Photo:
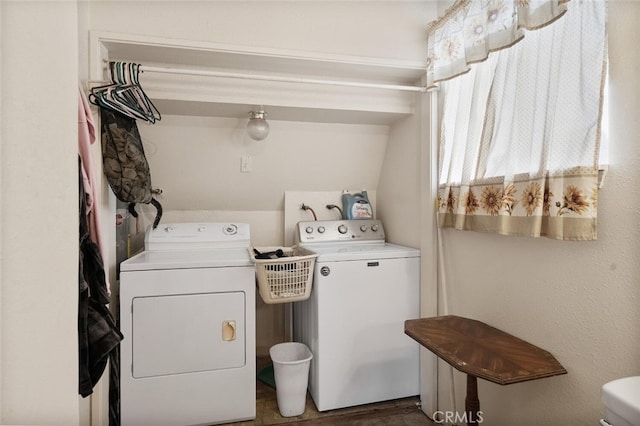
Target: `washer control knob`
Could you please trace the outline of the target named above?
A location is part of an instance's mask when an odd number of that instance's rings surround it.
[[[343,224],[341,224],[340,226],[339,224],[338,230],[340,234],[346,234],[348,230],[347,226]]]
[[[229,235],[234,235],[237,233],[238,229],[236,225],[234,224],[228,224],[230,225],[226,225],[223,230],[224,234]]]
[[[313,232],[313,228],[311,226],[307,226],[305,229],[305,231],[307,234],[311,234]]]
[[[318,228],[318,232],[321,233],[321,234],[325,232],[325,227],[323,226],[319,226]]]
[[[376,224],[375,224],[371,226],[371,230],[375,232],[377,232],[379,228],[380,227]]]
[[[367,226],[365,225],[361,225],[360,228],[361,231],[364,232],[367,230]]]

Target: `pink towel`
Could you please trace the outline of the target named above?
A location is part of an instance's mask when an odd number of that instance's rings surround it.
[[[81,87],[79,87],[78,104],[78,150],[82,163],[82,167],[83,181],[87,199],[87,216],[89,227],[89,233],[91,238],[98,246],[104,263],[106,262],[105,253],[99,218],[99,199],[98,186],[96,180],[94,164],[91,152],[91,145],[96,141],[95,126],[90,108],[89,103]]]

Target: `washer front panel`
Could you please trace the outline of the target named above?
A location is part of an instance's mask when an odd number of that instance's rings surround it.
[[[310,346],[314,357],[311,361],[309,388],[317,408],[322,411],[412,396],[419,394],[419,345],[404,334],[404,320],[419,317],[419,283],[420,259],[416,257],[406,258],[331,261],[316,262],[313,289],[309,299],[294,304],[294,339]]]
[[[408,247],[386,243],[382,223],[377,220],[350,220],[346,221],[329,221],[299,222],[297,229],[298,243],[317,254],[313,285],[310,299],[294,304],[294,339],[308,345],[314,355],[310,366],[309,389],[317,408],[322,411],[412,396],[419,394],[419,344],[404,336],[404,320],[420,316],[420,250]]]

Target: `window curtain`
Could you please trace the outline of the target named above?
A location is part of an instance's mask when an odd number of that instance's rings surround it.
[[[469,71],[469,64],[484,61],[491,52],[513,45],[524,37],[523,29],[534,29],[542,27],[554,21],[565,13],[567,0],[458,0],[442,17],[428,26],[427,85],[431,86],[436,82],[446,80]]]
[[[575,0],[561,5],[556,2],[528,2],[539,6],[538,10],[522,15],[521,11],[526,9],[526,1],[512,2],[491,0],[458,3],[455,7],[485,11],[485,28],[490,27],[492,7],[507,14],[513,23],[514,15],[526,17],[525,21],[535,28],[543,24],[536,18],[543,15],[552,20],[568,12],[552,24],[526,34],[522,41],[509,48],[492,53],[484,62],[473,65],[467,73],[441,84],[444,100],[439,159],[438,221],[440,227],[491,232],[507,235],[540,236],[566,240],[595,240],[598,192],[598,160],[606,63],[606,2],[598,0]],[[493,50],[490,34],[479,50],[483,52]],[[451,76],[464,67],[455,64],[447,67]],[[516,42],[519,24],[513,24]],[[478,58],[483,55],[471,56],[467,51],[466,58]],[[454,25],[447,22],[442,28]]]

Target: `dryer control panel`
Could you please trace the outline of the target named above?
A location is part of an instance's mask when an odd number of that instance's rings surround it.
[[[357,220],[319,221],[303,221],[298,223],[296,230],[297,241],[302,245],[306,244],[340,242],[374,242],[376,241],[385,242],[385,236],[383,226],[381,220],[367,219],[361,219]]]
[[[196,222],[194,223],[167,223],[158,225],[156,229],[148,228],[145,237],[145,250],[151,251],[170,250],[197,249],[228,248],[250,247],[250,232],[249,225],[244,223],[220,223]]]

